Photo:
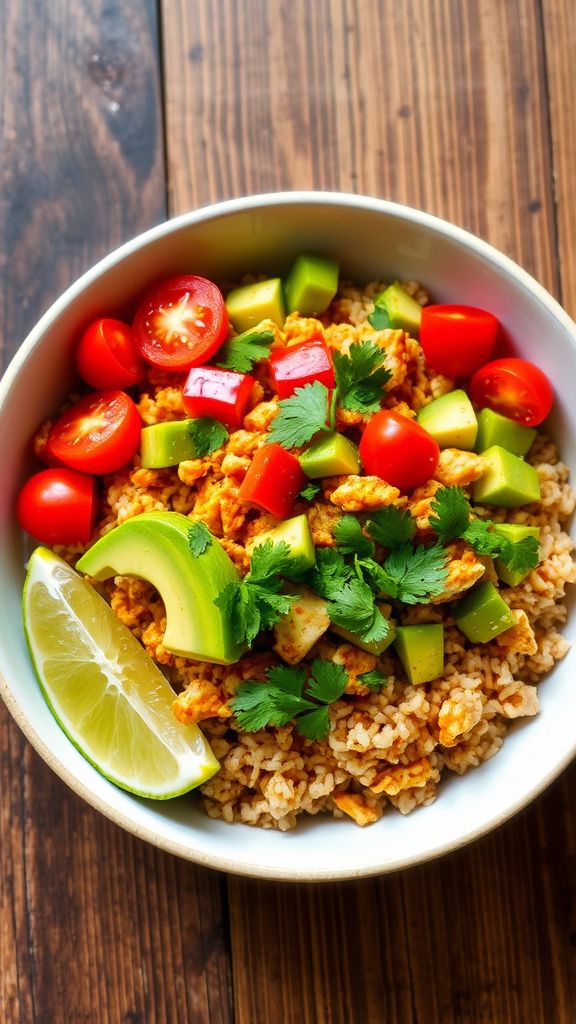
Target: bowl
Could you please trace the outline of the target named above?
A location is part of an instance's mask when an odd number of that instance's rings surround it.
[[[205,866],[261,878],[316,881],[344,879],[384,873],[429,860],[472,841],[507,820],[544,790],[576,754],[576,652],[573,648],[540,685],[541,714],[512,726],[499,755],[463,776],[444,779],[436,802],[405,817],[393,811],[364,831],[349,821],[312,817],[290,833],[279,833],[207,818],[189,797],[163,803],[138,799],[108,782],[81,756],[57,725],[42,697],[29,660],[21,623],[21,600],[25,554],[14,516],[15,495],[32,467],[29,441],[44,418],[51,414],[71,384],[71,349],[80,326],[92,318],[127,306],[139,290],[163,276],[183,271],[231,281],[250,270],[282,275],[300,250],[313,250],[338,258],[343,276],[359,282],[379,278],[420,280],[437,302],[457,302],[488,308],[502,321],[508,347],[539,364],[555,384],[556,401],[550,427],[576,480],[576,326],[550,295],[515,263],[471,234],[425,213],[378,199],[344,194],[293,192],[230,200],[178,217],[129,241],[89,270],[58,299],[33,329],[7,370],[0,387],[1,514],[0,559],[3,569],[0,622],[0,689],[7,706],[28,739],[50,767],[81,797],[120,826],[165,850]],[[564,632],[573,645],[576,637],[576,616],[571,614]]]

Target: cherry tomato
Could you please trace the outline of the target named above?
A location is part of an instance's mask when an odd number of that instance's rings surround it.
[[[537,426],[546,418],[552,407],[554,397],[552,387],[546,375],[534,364],[524,359],[511,357],[495,360],[483,366],[475,373],[470,382],[470,398],[479,407],[487,407],[526,426],[533,427]]]
[[[91,538],[97,507],[95,481],[93,477],[65,468],[43,470],[35,474],[24,484],[17,501],[17,517],[21,527],[39,541],[46,544],[62,544],[85,543]]]
[[[47,440],[47,453],[53,459],[74,469],[95,474],[105,474],[114,472],[132,459],[139,447],[142,423],[137,409],[131,398],[123,391],[94,391],[67,409],[51,428]]]
[[[230,425],[238,426],[242,423],[255,381],[249,374],[212,367],[202,367],[191,368],[182,395],[184,408],[191,417],[212,417]]]
[[[298,458],[275,443],[264,445],[255,451],[252,461],[238,492],[238,498],[251,504],[280,518],[288,518],[293,514],[295,499],[306,482],[306,478],[301,468]]]
[[[138,308],[134,321],[135,339],[138,349],[145,360],[155,366],[178,371],[182,371],[206,362],[213,356],[225,339],[228,331],[228,317],[223,296],[216,285],[203,277],[193,276],[178,276],[164,281],[145,296]]]
[[[433,476],[437,466],[440,452],[438,444],[417,422],[390,410],[382,410],[374,415],[368,423],[361,439],[359,449],[361,460],[368,474],[378,476],[393,486],[405,491],[411,490],[425,482]]]
[[[499,322],[491,313],[478,308],[462,305],[434,305],[423,308],[419,337],[420,343],[427,361],[436,371],[452,378],[469,376],[489,359],[492,354],[498,336]]]
[[[335,380],[333,365],[327,345],[321,338],[312,338],[298,344],[279,349],[271,353],[269,360],[272,382],[277,394],[280,399],[293,395],[296,388],[318,380],[330,390],[334,388]]]
[[[76,352],[76,363],[78,371],[83,380],[93,388],[128,388],[144,378],[145,364],[135,346],[133,328],[116,319],[99,319],[90,324],[81,336]]]

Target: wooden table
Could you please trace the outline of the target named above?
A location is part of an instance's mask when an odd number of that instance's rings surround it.
[[[5,362],[44,309],[79,273],[120,242],[171,215],[223,198],[268,190],[310,188],[362,192],[416,205],[476,232],[513,257],[576,314],[576,118],[576,12],[570,0],[166,0],[4,0],[0,5],[0,318]],[[43,764],[3,709],[0,718],[0,1020],[5,1024],[191,1022],[195,1024],[452,1024],[572,1024],[576,1019],[576,771],[573,766],[535,805],[494,834],[434,864],[366,882],[316,887],[267,884],[219,875],[168,856],[122,832],[81,802]]]

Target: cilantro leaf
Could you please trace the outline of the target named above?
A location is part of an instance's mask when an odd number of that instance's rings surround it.
[[[385,639],[391,627],[375,604],[373,592],[368,584],[361,580],[354,578],[344,585],[332,598],[328,613],[331,621],[335,624],[355,635],[364,642],[375,642]]]
[[[308,711],[298,716],[295,723],[296,730],[303,736],[311,741],[315,741],[326,737],[329,731],[330,724],[328,706],[323,707],[318,707],[313,711]]]
[[[366,530],[372,539],[386,548],[393,549],[412,540],[416,529],[416,524],[414,519],[408,511],[394,506],[388,506],[371,515],[366,524]]]
[[[477,553],[484,556],[497,557],[501,552],[510,542],[494,531],[492,522],[489,520],[486,521],[479,518],[470,521],[460,536],[472,546]]]
[[[441,487],[436,493],[430,507],[434,514],[429,517],[429,526],[436,532],[441,543],[445,543],[457,537],[461,537],[468,526],[470,519],[470,505],[462,489],[458,486]]]
[[[317,495],[321,489],[321,485],[310,480],[299,493],[299,497],[307,501],[312,501]]]
[[[384,292],[377,297],[374,303],[374,308],[371,314],[368,315],[367,319],[371,326],[378,331],[391,328],[391,321],[386,306],[382,300]]]
[[[393,550],[388,556],[377,575],[377,581],[382,592],[407,604],[425,603],[443,591],[447,575],[447,554],[439,544],[428,548],[422,545],[414,548],[411,544],[404,544]]]
[[[203,522],[199,522],[191,521],[188,530],[188,545],[194,557],[198,557],[206,551],[212,543],[212,535]]]
[[[333,548],[318,548],[316,552],[316,565],[305,575],[306,582],[321,596],[329,600],[339,594],[344,586],[354,575],[352,567],[347,564],[342,554]]]
[[[187,421],[187,429],[188,435],[194,446],[194,458],[204,458],[211,454],[223,445],[228,439],[228,432],[222,423],[210,417],[200,417]]]
[[[296,597],[295,596],[278,593],[282,580],[268,581],[266,586],[246,580],[229,583],[215,599],[215,604],[221,609],[230,623],[234,640],[238,643],[246,643],[250,648],[259,632],[277,623],[289,610]]]
[[[279,402],[279,411],[270,426],[267,442],[280,444],[285,448],[301,447],[320,431],[329,431],[330,405],[328,388],[317,380],[296,389],[293,395]]]
[[[499,557],[509,570],[514,571],[529,572],[538,565],[540,556],[540,549],[538,539],[532,536],[528,536],[517,542],[512,542],[506,539],[506,545],[500,552]]]
[[[346,688],[348,681],[348,674],[343,666],[328,660],[318,658],[313,661],[311,668],[311,676],[308,683],[308,692],[315,699],[324,703],[329,704],[341,697]]]
[[[270,684],[287,693],[291,693],[297,696],[301,696],[306,679],[306,670],[286,665],[279,665],[269,668],[266,674],[268,680]]]
[[[336,524],[334,530],[334,536],[339,550],[343,553],[353,554],[356,553],[362,556],[367,556],[372,557],[374,554],[374,544],[362,533],[362,526],[358,518],[352,515],[344,515]]]
[[[244,580],[248,582],[265,582],[279,575],[284,575],[289,573],[293,565],[294,559],[290,547],[285,541],[275,542],[269,538],[253,548],[250,563],[250,571]]]
[[[374,669],[357,676],[358,682],[367,687],[373,692],[377,692],[387,685],[388,685],[388,678],[383,673],[376,669]]]
[[[333,352],[333,360],[339,404],[342,408],[362,413],[376,412],[380,409],[385,385],[391,378],[391,374],[383,365],[385,361],[385,354],[373,340],[367,339],[350,345],[347,353]]]
[[[254,363],[269,356],[270,347],[274,340],[274,333],[270,330],[260,330],[256,328],[248,330],[224,343],[219,350],[216,365],[222,368],[233,370],[242,373],[251,371]]]
[[[247,732],[255,732],[269,725],[279,727],[284,725],[301,712],[310,710],[316,707],[312,702],[277,687],[254,681],[246,681],[241,684],[236,695],[230,702],[230,706],[241,729]]]

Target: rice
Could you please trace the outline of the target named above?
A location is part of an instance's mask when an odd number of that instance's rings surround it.
[[[228,705],[243,679],[264,680],[266,669],[279,660],[269,649],[257,649],[232,667],[196,662],[173,655],[162,646],[166,614],[160,597],[146,581],[118,577],[105,585],[114,610],[166,672],[178,693],[174,713],[183,721],[199,721],[221,765],[221,771],[201,788],[202,807],[210,817],[285,831],[294,827],[302,816],[322,813],[351,818],[361,826],[377,821],[389,806],[405,814],[434,801],[445,773],[462,774],[498,753],[511,721],[538,714],[537,683],[569,649],[559,630],[566,619],[565,586],[576,580],[573,544],[565,528],[576,501],[553,441],[540,434],[527,458],[538,470],[542,491],[541,503],[512,510],[488,507],[485,513],[496,520],[540,527],[542,561],[517,587],[500,589],[515,618],[515,626],[487,645],[471,645],[451,620],[449,602],[395,609],[399,623],[443,622],[445,626],[445,668],[442,678],[424,685],[410,686],[390,649],[378,659],[327,633],[309,655],[344,663],[351,679],[346,695],[330,707],[330,733],[315,743],[301,736],[291,724],[248,734],[239,730]],[[238,487],[277,409],[263,366],[256,368],[257,382],[243,428],[232,433],[228,442],[208,458],[188,461],[175,469],[148,470],[136,463],[107,481],[98,528],[100,535],[142,511],[173,510],[202,521],[219,538],[241,574],[249,567],[248,546],[276,520],[237,501]],[[386,405],[411,416],[426,402],[453,389],[454,382],[427,369],[418,342],[399,331],[377,332],[392,377]],[[275,347],[323,332],[329,346],[345,350],[351,340],[376,335],[366,319],[384,282],[373,282],[361,290],[345,283],[322,321],[290,316],[284,331],[275,330]],[[355,491],[355,506],[332,486],[310,504],[302,502],[295,511],[306,513],[315,545],[332,546],[334,526],[344,509],[365,510],[382,500],[380,490],[371,499],[366,488]],[[139,410],[146,425],[183,417],[180,380],[151,369],[139,399]],[[408,496],[408,504],[422,529],[438,481]],[[466,458],[446,460],[465,490],[475,472],[472,453],[455,453]],[[377,667],[389,680],[380,693],[367,693],[357,677]],[[422,305],[428,300],[424,289],[415,281],[404,286]],[[362,415],[341,415],[340,427],[362,427]],[[474,571],[492,579],[493,566],[476,560]],[[453,552],[456,560],[461,574],[466,567],[462,550]],[[402,506],[407,498],[398,494],[389,499]],[[42,431],[36,444],[41,452]]]

